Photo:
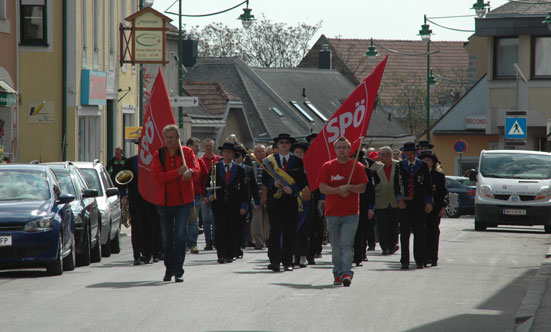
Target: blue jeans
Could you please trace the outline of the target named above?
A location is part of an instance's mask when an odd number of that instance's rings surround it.
[[[352,266],[354,251],[353,246],[359,219],[359,215],[349,215],[341,217],[333,216],[326,216],[327,220],[327,224],[332,251],[333,273],[334,277],[342,277],[345,273],[353,277]]]
[[[176,206],[158,206],[158,213],[159,211],[164,257],[164,262],[166,270],[166,274],[180,277],[185,273],[183,268],[186,252],[186,245],[187,225],[192,206],[192,202],[188,204]]]
[[[206,204],[201,203],[201,213],[203,224],[206,245],[214,245],[215,233],[215,227],[213,213],[212,213],[210,201],[207,200]]]
[[[196,247],[197,245],[197,241],[199,232],[198,225],[198,215],[200,212],[202,197],[201,195],[195,195],[194,206],[196,210],[197,214],[197,216],[196,220],[187,222],[187,238],[186,243],[188,248]]]

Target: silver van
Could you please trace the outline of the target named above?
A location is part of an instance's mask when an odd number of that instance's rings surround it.
[[[480,156],[478,174],[476,175],[477,185],[475,200],[475,230],[482,231],[489,227],[496,227],[500,225],[525,225],[529,226],[544,225],[545,233],[551,233],[551,154],[546,152],[515,150],[482,150]]]

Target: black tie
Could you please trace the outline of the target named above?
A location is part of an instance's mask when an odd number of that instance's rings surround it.
[[[287,162],[287,158],[283,157],[283,167],[286,167]]]
[[[228,173],[229,171],[229,165],[225,165],[225,172]]]

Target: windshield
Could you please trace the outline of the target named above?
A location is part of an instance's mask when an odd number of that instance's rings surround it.
[[[21,170],[0,170],[0,201],[13,201],[22,200],[41,201],[50,199],[50,191],[48,186],[47,175],[43,171]]]
[[[471,186],[475,186],[476,184],[468,178],[466,177],[456,177],[452,179],[464,185]]]
[[[76,197],[77,196],[71,178],[70,173],[67,171],[55,169],[53,169],[54,172],[60,184],[61,193],[64,194],[68,194],[72,195]]]
[[[98,174],[96,170],[92,168],[80,168],[81,172],[92,189],[96,189],[98,192],[98,196],[103,196],[103,192],[102,188]]]
[[[480,172],[484,177],[497,178],[528,179],[547,179],[551,178],[551,155],[530,154],[518,153],[499,153],[494,154],[485,154],[480,163]]]

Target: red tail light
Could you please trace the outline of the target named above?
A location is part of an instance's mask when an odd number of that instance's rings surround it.
[[[472,189],[468,191],[465,193],[469,196],[475,196],[476,194],[476,189]]]

